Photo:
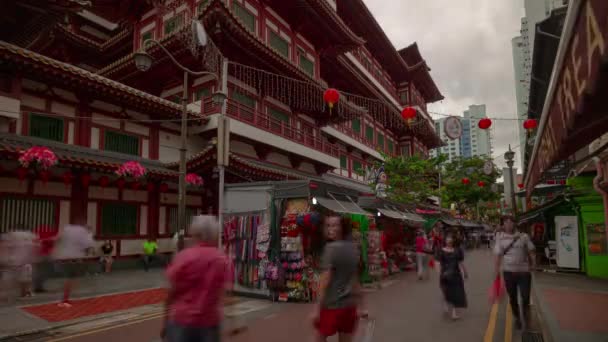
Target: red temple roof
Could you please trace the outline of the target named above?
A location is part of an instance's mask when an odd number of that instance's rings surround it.
[[[417,43],[414,43],[400,50],[399,49],[399,54],[410,67],[410,73],[411,77],[416,79],[415,83],[417,88],[421,90],[422,94],[427,102],[435,102],[444,99],[444,97],[440,92],[436,84],[430,74],[430,68],[422,57],[418,48]]]

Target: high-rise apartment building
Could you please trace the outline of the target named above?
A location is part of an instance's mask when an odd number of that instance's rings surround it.
[[[567,6],[569,0],[524,0],[525,15],[521,20],[521,25],[520,36],[512,38],[512,48],[514,68],[517,105],[517,117],[524,121],[527,117],[532,65],[532,56],[536,31],[536,24],[550,16],[551,12],[555,9]],[[526,132],[520,123],[519,128],[520,155],[522,162],[525,152],[525,146]]]

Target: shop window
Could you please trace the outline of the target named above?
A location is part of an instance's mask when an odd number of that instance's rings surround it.
[[[366,125],[366,127],[365,136],[368,141],[373,142],[374,140],[374,130],[372,126]]]
[[[410,145],[411,144],[407,143],[401,147],[401,155],[409,157],[411,155],[410,152]]]
[[[352,129],[354,133],[360,134],[361,132],[361,120],[359,119],[353,119],[352,122]]]
[[[269,45],[282,55],[287,58],[289,58],[289,45],[288,41],[284,39],[277,33],[271,30],[269,32]]]
[[[146,41],[154,38],[153,34],[153,30],[151,30],[141,34],[141,38],[140,45],[143,49],[144,46],[144,42]]]
[[[194,101],[199,101],[210,96],[211,96],[211,92],[210,88],[207,88],[203,87],[205,88],[200,88],[195,91],[194,94],[193,99],[194,97]]]
[[[313,78],[314,76],[314,62],[307,57],[306,53],[302,50],[300,50],[300,68]]]
[[[232,92],[232,99],[241,104],[242,105],[252,108],[255,108],[256,102],[256,100],[252,97],[241,92],[237,90],[236,90]]]
[[[26,199],[5,197],[0,200],[0,234],[10,231],[19,230],[32,230],[41,226],[47,226],[55,229],[57,222],[56,223],[57,204],[55,201],[40,199]]]
[[[341,155],[340,158],[340,168],[343,169],[347,169],[347,156],[345,155]]]
[[[123,202],[119,203],[104,203],[101,207],[101,236],[128,236],[137,235],[138,229],[137,230],[138,216],[138,206],[133,204],[129,204]]]
[[[388,140],[387,144],[388,146],[388,153],[393,154],[394,152],[394,144],[392,140]]]
[[[176,207],[172,207],[170,208],[169,209],[169,218],[168,227],[171,232],[176,232],[178,229],[178,208]],[[199,212],[196,208],[186,207],[186,227],[187,227],[191,224],[192,219],[195,215],[199,214]]]
[[[379,149],[383,151],[384,149],[384,135],[380,133],[378,133],[377,138],[377,145],[379,148]]]
[[[139,138],[135,136],[125,134],[113,131],[105,131],[104,138],[104,150],[109,151],[117,152],[132,155],[139,155]]]
[[[363,167],[361,162],[359,161],[353,161],[353,173],[357,174],[358,175],[362,175],[363,173]]]
[[[171,34],[181,27],[183,24],[183,15],[177,15],[169,19],[164,22],[164,35],[166,36]]]
[[[200,15],[209,2],[209,0],[202,0],[198,3],[197,8],[197,14],[199,14]]]
[[[64,142],[64,120],[60,118],[38,115],[34,114],[30,114],[29,135],[32,136],[60,142]]]
[[[233,10],[237,16],[246,28],[250,31],[255,34],[256,32],[256,18],[254,14],[249,11],[242,5],[236,1],[233,1]]]
[[[289,113],[276,109],[272,107],[268,107],[268,113],[270,117],[281,122],[288,123],[290,122],[290,117]]]

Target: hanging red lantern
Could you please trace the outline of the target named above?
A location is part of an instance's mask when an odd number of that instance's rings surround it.
[[[537,128],[538,123],[536,119],[529,119],[524,121],[523,126],[528,132],[530,132]]]
[[[462,184],[467,185],[471,182],[470,181],[469,178],[465,178],[467,177],[463,178],[462,179]]]
[[[91,178],[90,174],[82,174],[80,178],[81,178],[81,183],[84,188],[88,188],[88,187],[90,183]]]
[[[479,128],[484,130],[490,128],[492,124],[492,123],[491,119],[487,118],[484,118],[479,121],[478,126]]]
[[[135,181],[133,182],[132,182],[130,187],[131,187],[132,190],[139,190],[139,189],[141,185],[139,182]]]
[[[123,178],[119,178],[116,182],[116,184],[119,189],[119,190],[123,190],[126,183],[126,182]]]
[[[62,174],[62,179],[64,184],[67,189],[69,185],[70,185],[73,179],[73,175],[72,175],[71,171],[67,171]]]
[[[518,186],[521,190],[522,189],[524,188],[524,184],[523,183],[519,183]]]
[[[154,191],[155,187],[154,183],[150,182],[148,182],[146,186],[148,192],[150,192]]]
[[[485,186],[485,182],[484,181],[480,181],[477,183],[479,187],[484,187]]]
[[[99,180],[99,185],[103,188],[107,187],[109,184],[109,178],[106,176],[101,176]]]
[[[401,114],[402,118],[406,121],[408,125],[410,125],[412,121],[416,118],[417,112],[415,108],[411,107],[406,107],[402,110]]]
[[[324,97],[323,95],[324,101],[328,104],[331,114],[331,111],[336,103],[338,103],[339,99],[340,99],[340,95],[339,91],[333,88],[328,88],[324,93]]]
[[[21,167],[17,169],[17,176],[21,184],[26,178],[28,173],[28,169],[23,167]]]
[[[43,185],[46,185],[48,182],[50,177],[50,173],[48,170],[44,170],[44,169],[38,172],[39,179],[42,181]]]
[[[160,192],[164,193],[168,191],[169,189],[169,188],[168,184],[164,183],[162,183],[159,188]]]

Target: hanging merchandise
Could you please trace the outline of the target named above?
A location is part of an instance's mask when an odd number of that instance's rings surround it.
[[[268,266],[268,262],[266,258],[266,252],[259,249],[266,249],[269,242],[268,224],[265,215],[261,214],[246,214],[248,215],[234,216],[227,217],[224,226],[224,240],[226,243],[227,252],[234,265],[234,275],[235,283],[245,288],[256,289],[267,289],[265,279],[259,275],[265,273],[264,266]],[[258,230],[262,230],[261,234]],[[263,271],[260,270],[261,266]]]
[[[382,279],[383,273],[383,269],[382,265],[384,259],[381,253],[381,241],[380,232],[376,230],[370,230],[367,235],[368,244],[368,248],[367,252],[368,256],[368,264],[369,272],[370,276],[376,280]]]

